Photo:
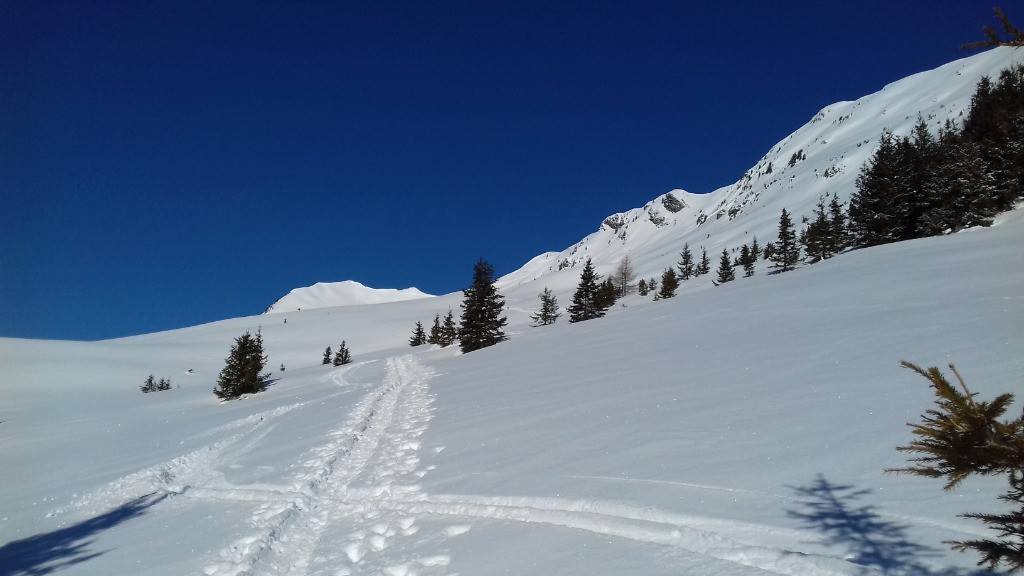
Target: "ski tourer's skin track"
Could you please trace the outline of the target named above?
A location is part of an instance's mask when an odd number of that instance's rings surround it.
[[[256,447],[275,426],[275,419],[294,410],[300,410],[309,402],[300,402],[253,415],[217,428],[226,438],[198,450],[122,478],[50,514],[100,510],[155,493],[187,502],[229,501],[252,506],[247,526],[240,527],[236,537],[196,568],[208,576],[291,576],[381,574],[400,576],[448,574],[453,558],[438,551],[440,543],[470,531],[474,520],[537,524],[598,534],[671,548],[683,568],[722,563],[735,567],[729,573],[822,576],[872,574],[873,570],[838,558],[808,554],[764,545],[758,535],[771,530],[777,537],[782,529],[683,515],[622,502],[510,496],[435,495],[424,492],[417,482],[433,468],[420,468],[421,437],[429,423],[433,398],[428,387],[435,372],[413,355],[388,358],[383,380],[350,409],[345,421],[299,459],[285,483],[240,485],[228,482],[213,466],[223,458],[237,458]],[[810,535],[793,532],[794,542]],[[420,522],[430,520],[429,529]]]

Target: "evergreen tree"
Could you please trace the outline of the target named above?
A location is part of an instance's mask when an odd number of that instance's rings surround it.
[[[171,389],[171,383],[170,379],[161,378],[157,384],[156,389],[158,391],[165,391]]]
[[[427,336],[421,322],[417,321],[416,324],[413,335],[411,336],[409,341],[409,345],[413,347],[419,346],[427,343]]]
[[[837,195],[833,193],[832,198],[829,204],[829,235],[828,240],[829,250],[832,255],[838,254],[844,250],[849,246],[849,242],[847,220],[843,205],[838,199]]]
[[[648,287],[647,281],[645,279],[641,279],[638,284],[638,291],[639,295],[643,297],[647,296],[650,291]]]
[[[741,249],[740,261],[744,271],[744,277],[750,277],[754,275],[755,271],[756,251],[752,250],[748,245],[744,244]]]
[[[678,278],[683,281],[688,280],[695,275],[695,268],[692,254],[689,247],[688,243],[686,243],[680,255],[680,260],[677,264],[679,272]]]
[[[536,326],[541,326],[553,324],[561,314],[558,310],[558,306],[556,297],[549,289],[545,287],[542,293],[538,295],[541,305],[540,309],[536,314],[530,315]]]
[[[441,327],[440,337],[438,344],[443,347],[445,347],[453,345],[459,337],[459,331],[453,317],[453,313],[450,308]]]
[[[613,276],[610,280],[612,280],[614,284],[616,298],[623,298],[633,292],[637,288],[634,284],[636,275],[631,262],[630,256],[627,253],[622,259],[616,269]]]
[[[269,378],[270,373],[263,373],[268,358],[264,355],[261,331],[258,329],[254,337],[248,331],[236,338],[223,368],[218,377],[217,386],[214,390],[215,395],[222,399],[233,399],[245,394],[257,393],[264,388]]]
[[[814,218],[801,233],[800,242],[804,247],[808,258],[811,263],[817,262],[832,256],[831,247],[831,223],[826,213],[825,201],[823,196],[818,199],[814,212]]]
[[[772,251],[772,263],[782,272],[793,270],[800,257],[800,250],[796,240],[796,236],[792,222],[787,211],[784,208],[780,217],[778,239]]]
[[[699,263],[695,268],[694,276],[702,276],[708,274],[710,271],[710,262],[709,258],[707,254],[706,248],[702,247],[702,255]]]
[[[346,344],[343,340],[337,351],[333,360],[333,366],[339,366],[344,365],[352,362],[351,354]]]
[[[662,276],[661,285],[658,295],[661,299],[674,297],[677,289],[679,285],[678,278],[675,273],[674,269],[670,267],[665,269]]]
[[[332,360],[332,350],[329,345],[325,350],[322,363],[324,365],[330,365]]]
[[[723,248],[717,273],[717,277],[716,284],[719,285],[723,283],[733,281],[735,278],[735,274],[733,264],[727,250]]]
[[[598,305],[605,311],[611,308],[616,303],[618,294],[617,289],[612,279],[609,278],[599,285],[598,294]]]
[[[506,339],[502,329],[508,322],[501,314],[504,307],[504,299],[494,286],[493,267],[481,258],[474,267],[473,281],[471,286],[463,291],[464,299],[461,305],[463,310],[459,331],[460,347],[463,354],[496,344]]]
[[[954,366],[948,365],[958,381],[957,385],[951,384],[936,366],[926,369],[905,361],[902,365],[927,379],[935,395],[935,407],[926,411],[919,424],[909,424],[917,439],[896,450],[918,454],[910,459],[911,467],[892,470],[925,477],[946,479],[945,490],[952,490],[970,475],[1006,475],[1010,489],[998,498],[1014,509],[1000,513],[967,513],[960,516],[980,520],[999,535],[997,541],[988,539],[950,542],[953,548],[961,551],[972,550],[979,552],[983,559],[978,563],[993,572],[1004,565],[1011,571],[1024,571],[1024,416],[1009,420],[1001,419],[1014,400],[1014,396],[1008,393],[1000,395],[990,402],[977,401]]]
[[[598,281],[600,277],[595,271],[591,259],[587,258],[576,290],[573,296],[572,303],[568,310],[570,323],[588,320],[604,316],[605,310],[601,305]]]
[[[912,171],[907,161],[905,150],[910,144],[897,140],[890,131],[882,135],[878,148],[862,169],[856,181],[856,190],[851,198],[849,212],[851,230],[855,245],[870,246],[898,241],[902,236],[899,215],[906,211],[905,202],[910,185],[908,176]]]
[[[648,288],[649,292],[655,292],[655,293],[659,290],[659,286],[657,280],[652,276],[648,281]]]
[[[443,340],[441,323],[439,314],[435,314],[435,316],[432,327],[426,340],[427,343],[437,345],[442,345]]]
[[[153,392],[157,390],[157,384],[152,374],[150,374],[144,382],[145,383],[139,387],[143,393],[148,393]]]
[[[761,250],[756,235],[755,235],[752,240],[750,248],[751,256],[752,261],[755,263],[760,256]]]

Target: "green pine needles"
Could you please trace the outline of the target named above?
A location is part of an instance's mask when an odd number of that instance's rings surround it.
[[[1013,571],[1024,571],[1024,416],[1009,420],[1001,419],[1014,400],[1014,395],[1007,393],[1000,395],[990,402],[977,400],[953,364],[948,365],[958,382],[954,386],[935,366],[925,369],[903,360],[900,364],[926,378],[936,393],[935,406],[921,415],[921,423],[908,423],[917,439],[896,450],[917,454],[909,460],[910,466],[889,471],[946,479],[945,490],[952,490],[971,475],[1007,475],[1010,490],[998,498],[1014,507],[1012,511],[1003,514],[965,513],[962,517],[980,520],[998,533],[998,538],[948,542],[958,551],[976,550],[982,557],[978,564],[992,571],[1004,566]]]
[[[263,372],[267,362],[267,357],[264,353],[261,332],[259,329],[253,337],[248,331],[236,338],[224,367],[218,377],[217,386],[213,391],[216,396],[224,400],[233,399],[245,394],[257,393],[265,388],[270,378],[270,374]]]

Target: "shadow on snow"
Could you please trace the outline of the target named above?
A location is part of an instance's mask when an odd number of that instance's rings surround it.
[[[847,561],[863,566],[876,573],[912,576],[973,576],[991,573],[979,569],[947,568],[937,570],[924,564],[925,559],[939,556],[939,550],[909,541],[907,533],[908,526],[884,519],[873,505],[864,504],[862,500],[872,492],[868,489],[858,489],[854,486],[833,484],[820,473],[811,484],[792,488],[799,498],[800,507],[786,511],[790,517],[800,520],[804,528],[816,531],[824,535],[823,544],[841,549]]]
[[[92,537],[105,530],[144,514],[147,509],[164,499],[166,495],[150,494],[124,504],[103,514],[64,528],[11,542],[0,547],[0,576],[38,576],[48,574],[84,562],[102,555],[104,551],[91,550],[90,546],[94,541]]]

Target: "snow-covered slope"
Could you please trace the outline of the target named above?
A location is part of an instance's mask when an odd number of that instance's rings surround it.
[[[320,308],[384,303],[411,300],[432,297],[413,287],[402,289],[378,289],[370,288],[358,282],[349,280],[340,282],[321,282],[308,287],[296,288],[267,308],[266,313],[277,313]]]
[[[701,246],[706,249],[713,263],[723,248],[736,251],[755,236],[763,243],[775,240],[780,212],[785,208],[799,225],[801,216],[810,216],[819,196],[834,193],[845,203],[855,190],[854,182],[886,129],[897,135],[908,135],[920,116],[935,132],[949,119],[961,122],[981,76],[996,77],[1000,70],[1024,61],[1024,50],[997,48],[892,82],[877,92],[854,101],[835,103],[820,110],[804,125],[778,143],[733,184],[706,194],[694,194],[678,189],[657,197],[642,207],[609,216],[600,225],[599,229],[565,250],[540,255],[501,279],[505,289],[535,281],[556,286],[565,284],[557,272],[563,267],[569,275],[578,278],[580,265],[590,256],[600,274],[609,274],[625,254],[629,254],[640,277],[660,276],[662,269],[675,265],[686,242],[699,258]]]
[[[977,523],[955,517],[958,512],[998,509],[999,479],[975,480],[949,495],[934,481],[882,473],[903,460],[893,448],[911,438],[906,425],[931,403],[927,383],[896,365],[901,358],[931,366],[953,361],[983,398],[1013,389],[1024,370],[1024,279],[1020,246],[1024,240],[1024,210],[1002,216],[994,227],[863,250],[781,276],[764,275],[658,302],[631,297],[601,320],[536,328],[527,325],[534,294],[509,295],[510,341],[467,355],[405,344],[412,325],[455,303],[455,295],[397,303],[293,312],[269,325],[266,316],[236,319],[172,332],[98,343],[0,340],[0,486],[0,565],[5,574],[41,573],[126,575],[235,574],[650,574],[755,575],[972,574],[973,557],[950,552],[941,541],[985,535]],[[222,405],[210,392],[234,336],[261,323],[276,381],[266,392]],[[338,368],[319,364],[322,347],[342,337],[346,335],[356,363]],[[171,391],[143,395],[137,388],[148,373],[173,378]]]

